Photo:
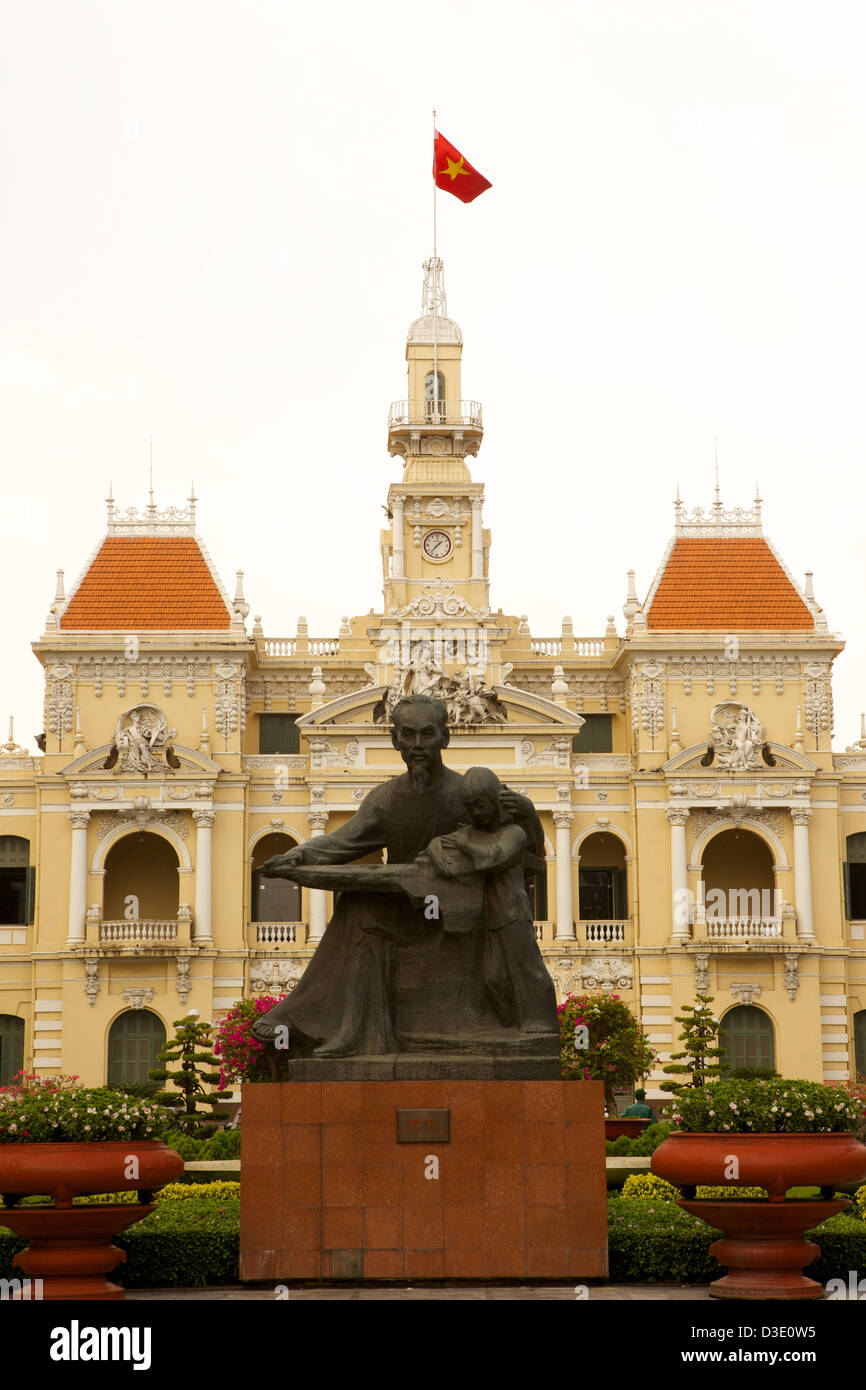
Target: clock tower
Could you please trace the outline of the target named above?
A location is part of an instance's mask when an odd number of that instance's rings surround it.
[[[462,398],[461,375],[462,335],[458,324],[447,316],[442,261],[436,257],[426,260],[421,316],[410,325],[406,342],[407,398],[391,404],[387,442],[390,454],[403,460],[402,478],[388,489],[388,507],[391,529],[382,533],[385,615],[422,618],[479,619],[489,614],[488,535],[482,524],[483,485],[472,481],[466,459],[478,453],[483,434],[481,404]]]

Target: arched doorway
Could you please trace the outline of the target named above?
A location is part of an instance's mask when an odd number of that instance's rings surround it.
[[[252,859],[251,908],[253,922],[270,923],[280,922],[297,923],[301,921],[301,891],[298,885],[285,879],[264,877],[260,872],[261,865],[272,856],[285,853],[298,843],[285,833],[269,833],[257,841],[254,847]]]
[[[0,1013],[0,1086],[10,1086],[15,1075],[23,1069],[25,1028],[24,1021],[16,1016]]]
[[[855,1076],[859,1079],[866,1078],[866,1010],[860,1010],[853,1016],[853,1026],[855,1061]]]
[[[738,921],[775,921],[780,916],[774,890],[773,857],[767,844],[755,832],[742,828],[725,829],[708,842],[703,852],[702,870],[707,923]]]
[[[108,1086],[139,1085],[149,1081],[148,1071],[158,1066],[158,1054],[166,1041],[166,1030],[158,1015],[148,1010],[131,1009],[117,1017],[109,1030],[107,1081]]]
[[[729,1010],[722,1019],[719,1031],[719,1044],[723,1052],[721,1060],[726,1073],[743,1068],[775,1070],[775,1052],[773,1024],[768,1015],[762,1010],[752,1005],[740,1005]]]
[[[617,835],[600,830],[589,835],[581,842],[579,850],[579,918],[581,922],[624,920],[628,917],[627,882],[624,845]]]
[[[104,901],[103,916],[105,921],[136,920],[177,921],[179,901],[178,857],[172,845],[162,836],[142,830],[125,835],[110,848],[105,859]]]

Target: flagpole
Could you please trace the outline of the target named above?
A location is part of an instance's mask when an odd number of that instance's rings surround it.
[[[433,361],[434,391],[433,395],[435,415],[438,423],[439,412],[438,351],[438,271],[437,248],[437,193],[436,170],[436,111],[434,107],[433,116],[434,151],[433,176],[433,294],[432,298],[433,322]]]

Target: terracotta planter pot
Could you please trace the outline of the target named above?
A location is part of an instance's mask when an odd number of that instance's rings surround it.
[[[634,1117],[605,1118],[605,1140],[609,1141],[624,1136],[631,1138],[637,1137],[650,1123],[649,1119]]]
[[[820,1246],[804,1238],[804,1233],[851,1205],[846,1201],[793,1200],[782,1201],[722,1199],[678,1201],[677,1205],[724,1232],[723,1238],[710,1245],[710,1252],[729,1272],[710,1284],[709,1291],[712,1297],[745,1300],[785,1299],[794,1300],[822,1298],[824,1290],[821,1284],[803,1275],[803,1268],[819,1257]]]
[[[64,1300],[111,1301],[125,1299],[124,1289],[106,1280],[107,1273],[126,1260],[126,1253],[111,1243],[115,1236],[152,1212],[154,1205],[84,1205],[68,1209],[45,1207],[16,1208],[10,1211],[0,1211],[0,1222],[17,1235],[30,1239],[28,1247],[12,1260],[32,1280],[28,1298],[38,1297],[46,1301]]]
[[[652,1172],[681,1188],[700,1186],[756,1186],[766,1189],[772,1201],[783,1202],[788,1189],[795,1186],[814,1186],[833,1189],[838,1183],[855,1183],[866,1179],[866,1147],[850,1133],[802,1134],[731,1133],[727,1134],[686,1133],[677,1131],[672,1133],[653,1153]],[[724,1176],[733,1156],[738,1160],[738,1176],[735,1181]]]
[[[116,1141],[0,1144],[0,1193],[5,1196],[44,1195],[52,1197],[58,1208],[71,1207],[72,1197],[134,1190],[149,1193],[182,1176],[185,1167],[181,1157],[161,1141],[124,1140]],[[137,1161],[137,1177],[126,1176],[132,1167],[129,1160],[134,1157]]]

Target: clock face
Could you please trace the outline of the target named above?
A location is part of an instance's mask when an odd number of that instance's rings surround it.
[[[451,553],[454,544],[449,534],[441,530],[431,530],[425,534],[422,544],[424,553],[428,558],[436,560],[445,560]]]

